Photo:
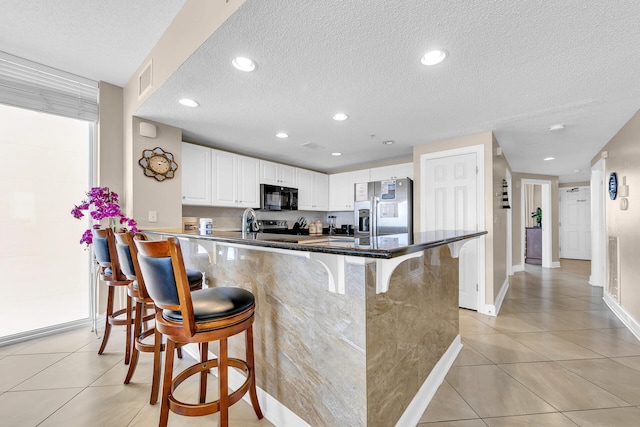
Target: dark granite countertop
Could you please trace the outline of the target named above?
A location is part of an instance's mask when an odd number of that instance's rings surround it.
[[[244,238],[241,232],[225,231],[214,231],[212,235],[202,235],[175,233],[162,231],[144,230],[145,233],[159,235],[210,241],[259,247],[323,253],[383,259],[388,259],[424,250],[429,248],[452,243],[484,235],[487,231],[453,230],[442,230],[410,234],[398,234],[383,236],[373,239],[367,239],[336,235],[307,236],[261,233],[248,233]]]

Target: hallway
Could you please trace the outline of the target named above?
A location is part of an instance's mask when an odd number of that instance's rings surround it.
[[[590,262],[562,259],[560,269],[543,269],[539,266],[526,265],[526,271],[517,273],[510,280],[510,287],[498,317],[489,317],[465,310],[460,310],[460,328],[464,347],[422,418],[419,427],[461,427],[576,426],[589,427],[596,426],[619,427],[640,425],[640,343],[613,314],[602,301],[602,288],[593,288],[588,283]]]

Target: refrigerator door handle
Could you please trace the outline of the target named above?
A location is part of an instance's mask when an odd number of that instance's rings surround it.
[[[378,207],[379,197],[372,197],[371,202],[371,218],[372,222],[370,228],[370,238],[378,238]]]

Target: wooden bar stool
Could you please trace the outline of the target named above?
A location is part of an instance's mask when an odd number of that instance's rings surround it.
[[[113,230],[110,228],[93,230],[93,246],[96,261],[100,268],[100,279],[106,284],[108,289],[106,313],[105,314],[105,328],[101,345],[98,354],[103,354],[110,335],[112,325],[120,326],[124,325],[126,327],[125,364],[129,364],[131,352],[131,343],[133,319],[132,314],[132,305],[131,298],[127,295],[125,308],[114,311],[114,305],[115,289],[119,287],[128,287],[132,280],[127,279],[121,271],[117,254]]]
[[[252,325],[254,320],[255,300],[252,293],[243,289],[231,287],[211,288],[190,292],[182,254],[178,240],[172,237],[164,241],[144,241],[135,237],[134,241],[138,250],[138,261],[146,287],[156,306],[161,309],[156,316],[156,328],[167,337],[159,427],[167,426],[169,411],[188,416],[201,416],[219,412],[219,427],[228,427],[228,409],[248,392],[253,408],[259,420],[263,418],[256,392]],[[176,344],[200,343],[201,361],[173,376],[174,349]],[[200,373],[200,388],[199,403],[187,403],[177,400],[173,394],[177,387],[189,377]],[[228,357],[228,338],[245,331],[246,360]],[[207,371],[218,366],[219,400],[206,403]],[[247,378],[238,389],[230,393],[228,389],[228,372],[229,366],[243,370]],[[208,343],[212,341],[219,341],[219,354],[217,359],[208,359]]]
[[[159,378],[161,366],[161,357],[160,352],[164,350],[163,343],[156,350],[155,341],[161,342],[161,335],[154,326],[147,327],[147,323],[155,319],[156,308],[146,289],[137,258],[137,249],[133,242],[134,233],[122,231],[115,234],[116,248],[121,269],[123,273],[131,282],[128,287],[128,293],[135,303],[135,309],[132,353],[128,371],[125,378],[124,383],[129,383],[136,369],[140,352],[154,352],[152,384],[150,403],[154,405],[157,401],[159,386]],[[186,270],[191,291],[202,289],[202,273],[197,270]],[[135,233],[139,240],[148,240],[144,233]],[[150,343],[144,340],[154,334],[154,342]],[[152,308],[154,313],[147,315],[146,308]],[[177,355],[181,357],[180,347]]]

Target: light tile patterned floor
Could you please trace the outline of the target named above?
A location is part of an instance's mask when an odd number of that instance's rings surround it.
[[[589,262],[561,260],[562,269],[544,270],[538,266],[527,266],[525,271],[513,276],[500,316],[496,318],[465,310],[460,310],[460,325],[464,347],[420,422],[419,427],[616,426],[640,426],[640,343],[607,308],[602,299],[602,289],[588,286]],[[78,330],[0,348],[0,426],[55,426],[76,427],[97,426],[128,426],[143,427],[157,425],[159,406],[147,404],[151,377],[151,356],[144,353],[130,385],[122,384],[127,368],[123,363],[124,331],[116,329],[103,356],[96,355],[100,341],[88,330]],[[272,426],[267,420],[258,421],[249,405],[240,401],[231,411],[231,425],[246,427]],[[193,418],[170,414],[170,426],[217,426],[217,415]],[[192,381],[194,390],[186,389],[187,394],[195,393],[197,381]]]
[[[516,273],[510,280],[510,287],[498,317],[483,316],[468,310],[460,310],[460,326],[464,347],[422,418],[419,427],[446,427],[593,426],[613,427],[640,426],[640,343],[604,304],[601,289],[588,285],[590,262],[562,259],[562,268],[550,270],[528,265],[524,272]]]
[[[156,426],[158,422],[160,405],[148,405],[151,381],[152,354],[141,354],[136,371],[130,384],[122,384],[128,368],[123,362],[125,333],[123,328],[115,328],[103,355],[96,354],[101,340],[85,328],[8,346],[0,347],[0,427],[58,426],[75,427],[103,426],[108,427],[139,427]],[[230,409],[231,425],[247,427],[268,427],[272,425],[267,419],[257,420],[252,408],[241,400]],[[170,413],[169,426],[205,426],[214,427],[218,425],[218,414],[202,417],[185,417]],[[197,402],[198,381],[189,379],[180,386],[178,397],[187,401]],[[215,376],[210,375],[208,398],[215,399],[217,385]],[[177,360],[176,369],[183,368],[194,362],[186,354],[183,360]]]

